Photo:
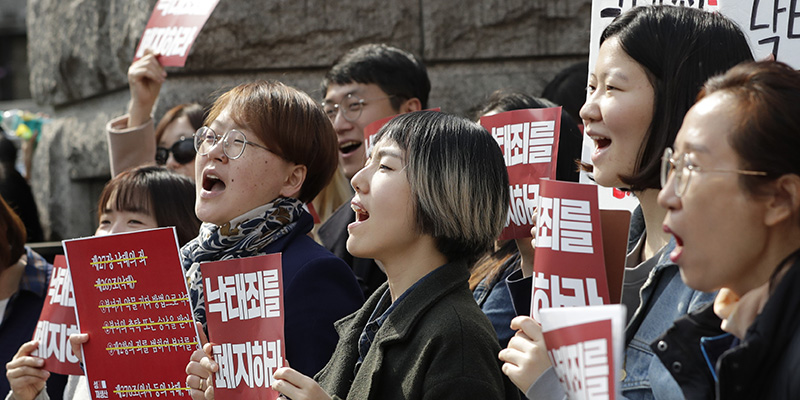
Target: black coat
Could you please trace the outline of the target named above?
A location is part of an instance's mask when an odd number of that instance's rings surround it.
[[[744,339],[736,344],[731,336],[728,341],[717,342],[729,345],[716,360],[714,370],[719,379],[717,384],[701,350],[700,338],[717,336],[724,333],[719,328],[721,320],[713,313],[711,305],[680,319],[658,340],[651,346],[681,387],[687,399],[800,399],[800,305],[800,258],[796,258],[789,270],[773,291],[763,309],[748,329]],[[714,364],[714,357],[708,357]]]

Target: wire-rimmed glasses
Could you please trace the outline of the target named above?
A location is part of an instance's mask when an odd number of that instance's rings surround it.
[[[328,100],[323,101],[321,104],[325,113],[331,121],[335,120],[337,114],[341,111],[344,118],[349,122],[353,122],[359,119],[365,106],[367,101],[389,99],[395,97],[394,95],[390,95],[379,97],[363,99],[351,93],[346,95],[339,104]]]
[[[251,141],[247,140],[245,134],[240,131],[235,129],[231,129],[221,136],[216,134],[214,130],[205,126],[198,129],[194,136],[194,147],[199,155],[207,155],[213,146],[217,144],[218,139],[221,139],[224,154],[230,159],[236,159],[242,156],[247,144],[252,145],[270,151],[267,147]]]
[[[676,159],[672,158],[674,153],[673,148],[666,148],[662,157],[660,180],[662,188],[666,187],[668,180],[672,175],[675,194],[679,199],[684,195],[688,187],[691,176],[693,172],[702,173],[700,172],[717,173],[733,173],[754,176],[767,176],[767,172],[759,171],[732,169],[708,169],[692,164],[689,160],[689,153],[684,153]]]

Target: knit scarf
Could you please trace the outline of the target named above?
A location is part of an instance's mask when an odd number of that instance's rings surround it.
[[[191,303],[195,318],[205,326],[206,322],[206,312],[200,262],[216,261],[260,255],[265,247],[291,232],[296,226],[299,218],[304,211],[301,201],[293,198],[278,198],[272,202],[254,209],[221,226],[205,222],[201,225],[199,235],[181,248],[182,262],[188,284]]]

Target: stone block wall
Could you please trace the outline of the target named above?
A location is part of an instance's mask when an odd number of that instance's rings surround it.
[[[171,106],[185,102],[211,103],[215,92],[252,79],[277,79],[320,98],[319,83],[328,67],[346,50],[365,43],[382,42],[405,49],[424,59],[433,85],[428,105],[461,115],[495,89],[510,88],[537,95],[560,69],[588,57],[590,0],[417,0],[334,2],[319,0],[221,0],[192,48],[185,68],[171,68],[155,112],[157,120]],[[126,71],[156,0],[28,0],[27,14],[31,92],[37,103],[54,107],[54,122],[46,126],[34,160],[32,179],[46,234],[52,240],[91,235],[96,227],[96,200],[109,175],[104,123],[126,111],[128,98]]]

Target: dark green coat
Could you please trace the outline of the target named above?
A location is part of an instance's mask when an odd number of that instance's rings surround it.
[[[315,378],[333,398],[362,399],[518,399],[518,391],[502,373],[497,355],[500,349],[496,335],[489,321],[477,305],[467,285],[467,267],[459,263],[450,263],[434,271],[398,304],[381,326],[356,376],[352,376],[358,357],[358,339],[384,292],[388,291],[388,284],[382,285],[359,311],[336,322],[336,328],[340,338],[331,360]]]

